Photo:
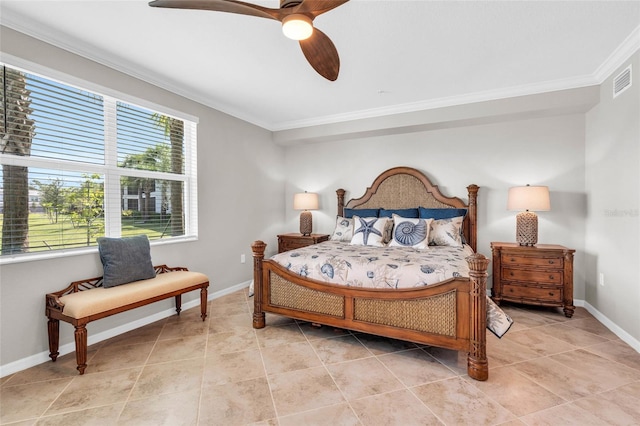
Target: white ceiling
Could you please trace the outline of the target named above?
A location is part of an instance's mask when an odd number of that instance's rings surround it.
[[[218,12],[151,8],[146,0],[94,1],[63,1],[1,0],[0,23],[82,55],[268,129],[281,130],[429,108],[597,84],[622,60],[640,46],[640,1],[447,1],[353,0],[317,18],[314,24],[331,38],[340,53],[341,71],[336,82],[325,80],[308,65],[297,43],[283,36],[278,21]],[[262,6],[279,7],[279,0],[255,0]]]

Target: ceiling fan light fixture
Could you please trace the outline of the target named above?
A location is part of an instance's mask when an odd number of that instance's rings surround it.
[[[282,29],[285,36],[294,40],[304,40],[310,37],[313,32],[312,20],[308,16],[301,14],[293,14],[286,17],[282,20]]]

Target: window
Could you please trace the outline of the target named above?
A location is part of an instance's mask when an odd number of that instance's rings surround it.
[[[0,217],[1,229],[0,260],[33,258],[36,254],[59,253],[94,245],[98,236],[118,237],[145,234],[152,240],[176,240],[197,237],[196,121],[184,119],[109,96],[91,92],[42,77],[20,69],[0,64],[0,137]]]

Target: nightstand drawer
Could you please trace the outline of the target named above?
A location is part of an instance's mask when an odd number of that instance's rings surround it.
[[[559,270],[549,270],[545,271],[528,269],[506,268],[502,268],[502,280],[519,281],[523,281],[539,283],[558,284],[562,284],[563,278],[563,271]]]
[[[293,250],[298,248],[302,248],[313,244],[313,240],[299,240],[295,241],[288,241],[282,242],[281,246],[282,250],[280,251],[288,251]]]
[[[563,263],[563,259],[560,257],[535,257],[515,255],[502,254],[502,261],[504,265],[509,265],[514,264],[526,266],[536,266],[561,269],[564,267]]]
[[[306,235],[290,233],[291,234],[284,234],[278,235],[278,252],[281,253],[287,251],[305,247],[329,240],[330,235],[326,234],[314,234]]]
[[[517,301],[523,300],[528,301],[536,300],[548,302],[553,302],[562,303],[562,288],[550,288],[530,287],[526,286],[505,284],[502,290],[502,298],[506,300],[509,299]]]

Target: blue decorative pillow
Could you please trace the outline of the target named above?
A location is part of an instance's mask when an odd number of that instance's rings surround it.
[[[351,218],[355,215],[357,215],[361,217],[378,217],[378,209],[356,209],[344,208],[344,213],[343,213],[345,218]]]
[[[416,208],[411,208],[407,209],[379,209],[379,217],[393,217],[393,213],[401,217],[408,218],[419,218],[419,210]]]
[[[419,207],[419,218],[429,218],[438,220],[439,219],[448,219],[461,216],[464,217],[467,213],[467,209],[441,208],[429,208]]]
[[[103,276],[103,287],[107,288],[140,280],[155,278],[155,271],[151,262],[150,247],[149,241],[146,235],[140,235],[138,236],[123,238],[116,238],[100,237],[97,239],[100,258],[102,262],[104,271]]]
[[[393,217],[394,226],[393,231],[393,238],[389,244],[391,246],[412,247],[418,249],[428,249],[430,226],[433,219],[406,218],[395,215]]]

